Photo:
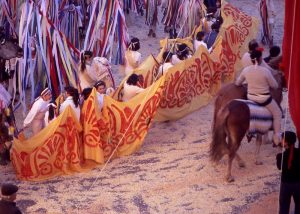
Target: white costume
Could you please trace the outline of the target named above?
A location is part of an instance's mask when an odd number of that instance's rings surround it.
[[[34,135],[38,133],[38,132],[44,128],[45,124],[44,125],[44,120],[45,114],[48,109],[48,105],[50,101],[44,101],[40,96],[34,103],[31,108],[24,121],[24,128],[29,126],[31,123],[33,134]]]
[[[196,40],[194,42],[194,51],[196,52],[200,46],[201,45],[205,47],[207,50],[207,44],[205,42]]]
[[[131,74],[134,69],[138,67],[141,61],[141,53],[140,53],[137,51],[135,51],[127,50],[125,54],[125,74],[127,75]]]
[[[158,70],[157,79],[163,75],[167,73],[169,68],[173,67],[173,64],[171,62],[167,62],[161,65],[160,66]]]
[[[138,94],[144,91],[145,89],[139,87],[134,85],[128,85],[125,81],[124,86],[124,88],[123,101],[127,101],[129,100]]]
[[[185,60],[180,60],[176,54],[175,53],[172,57],[171,61],[173,65],[175,65]],[[193,56],[189,55],[188,54],[187,58],[191,58]]]
[[[80,120],[80,108],[78,104],[77,108],[74,103],[73,98],[74,97],[71,96],[67,97],[65,101],[61,104],[59,111],[59,115],[60,114],[68,107],[66,106],[70,106],[73,110],[79,122]]]
[[[106,94],[100,94],[98,91],[97,93],[97,98],[99,105],[99,109],[100,113],[103,107],[104,99],[104,95]]]
[[[97,76],[93,69],[93,68],[90,64],[86,63],[86,69],[82,72],[79,68],[78,77],[79,77],[81,90],[82,90],[89,87],[93,87],[97,80]]]

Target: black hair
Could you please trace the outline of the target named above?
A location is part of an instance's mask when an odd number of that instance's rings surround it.
[[[55,114],[55,107],[52,105],[50,105],[48,109],[49,113],[48,117],[48,121],[50,121],[54,118]],[[55,106],[55,103],[54,102],[50,102],[53,103]]]
[[[139,76],[136,74],[131,74],[127,80],[126,83],[129,85],[137,85],[137,84],[139,80]]]
[[[276,57],[280,54],[280,50],[281,51],[279,46],[273,46],[271,47],[269,52],[271,57]]]
[[[106,87],[106,83],[104,81],[100,80],[96,82],[94,86],[96,89],[100,86],[102,86]]]
[[[71,97],[72,95],[73,101],[76,107],[78,107],[79,103],[79,94],[77,89],[71,86],[67,86],[66,88],[65,86],[65,90]]]
[[[86,50],[88,51],[83,51],[85,52],[81,53],[80,59],[81,57],[81,62],[80,66],[81,72],[85,72],[84,71],[86,68],[86,56],[92,57],[93,53],[92,51]]]
[[[286,132],[282,133],[282,137],[288,145],[291,145],[296,143],[296,139],[297,139],[295,132],[289,131],[284,131]]]
[[[251,52],[250,55],[252,63],[255,64],[255,61],[259,61],[259,60],[262,56],[262,52],[259,50],[255,50]]]
[[[170,61],[172,57],[173,53],[169,51],[165,51],[163,54],[163,58],[164,62],[170,62]]]
[[[259,45],[255,39],[253,40],[251,40],[248,45],[249,52],[250,52],[254,51],[258,46],[259,48]]]
[[[198,41],[202,41],[205,35],[205,32],[201,31],[197,33],[196,38]]]
[[[135,38],[132,38],[130,43],[129,44],[129,49],[133,51],[136,51],[140,49],[140,42],[138,38],[134,37]]]
[[[216,18],[216,22],[219,23],[220,27],[223,23],[223,19],[221,15]]]
[[[188,57],[189,51],[189,49],[187,45],[183,43],[183,44],[178,45],[176,53],[178,57],[180,60],[184,60]]]
[[[83,91],[81,93],[82,97],[83,95],[84,100],[87,100],[91,93],[93,88],[87,88],[83,89]]]
[[[219,22],[215,22],[211,25],[211,29],[216,31],[219,32],[220,27],[220,23]]]

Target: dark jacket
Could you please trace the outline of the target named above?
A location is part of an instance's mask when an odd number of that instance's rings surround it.
[[[294,148],[294,153],[293,158],[292,165],[290,169],[288,169],[288,160],[290,149],[288,149],[283,153],[284,155],[283,156],[282,175],[281,182],[287,183],[291,183],[300,182],[300,149],[296,148]],[[276,157],[277,161],[277,166],[279,170],[281,169],[281,165],[282,153],[278,153]]]
[[[2,200],[0,202],[0,214],[22,214],[22,213],[16,205],[16,204],[17,203],[8,201]]]

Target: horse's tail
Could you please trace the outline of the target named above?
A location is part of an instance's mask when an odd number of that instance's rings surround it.
[[[226,124],[229,113],[228,104],[226,107],[222,109],[219,113],[216,113],[215,118],[214,125],[212,131],[212,141],[210,147],[210,157],[213,162],[218,162],[224,155],[229,153],[229,150],[226,141],[226,135],[227,137],[226,130]]]

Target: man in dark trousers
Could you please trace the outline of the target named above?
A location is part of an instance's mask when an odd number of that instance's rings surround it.
[[[3,184],[1,188],[1,193],[0,210],[0,214],[21,214],[21,212],[18,207],[17,207],[15,202],[18,189],[19,188],[15,185],[11,184]]]
[[[289,214],[290,205],[291,197],[293,197],[295,205],[295,214],[300,214],[300,149],[294,147],[296,140],[296,133],[289,131],[287,131],[281,135],[283,139],[282,143],[285,149],[286,150],[282,153],[277,154],[276,158],[277,160],[277,168],[282,170],[281,182],[279,202],[279,214]]]

